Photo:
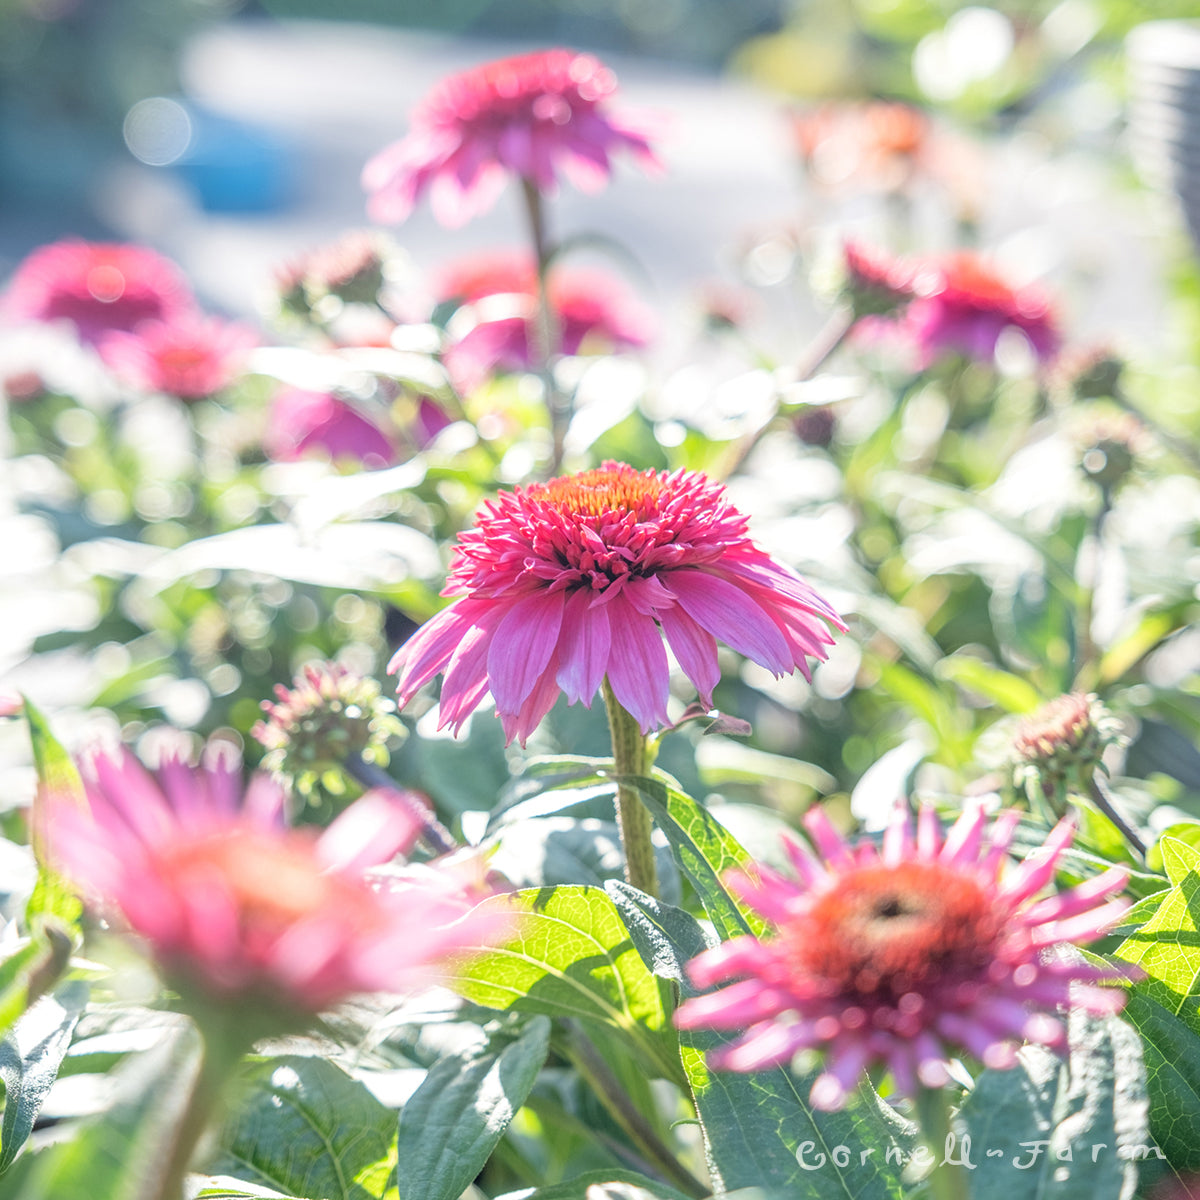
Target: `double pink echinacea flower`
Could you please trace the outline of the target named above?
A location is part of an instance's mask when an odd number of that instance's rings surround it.
[[[610,102],[616,91],[615,75],[594,56],[557,48],[506,58],[478,66],[442,80],[414,111],[410,134],[369,160],[362,175],[370,218],[383,222],[405,221],[423,196],[428,192],[435,218],[453,228],[491,208],[510,175],[515,175],[545,194],[553,193],[560,172],[583,191],[599,191],[611,174],[611,158],[617,151],[629,151],[646,167],[658,166],[645,123],[612,111]]]
[[[400,704],[443,671],[440,724],[458,729],[490,689],[508,739],[525,741],[563,692],[571,703],[589,703],[606,676],[615,696],[646,733],[667,723],[669,668],[664,639],[708,706],[719,677],[717,639],[780,676],[797,669],[809,677],[808,659],[824,660],[833,639],[828,628],[846,629],[835,610],[798,574],[774,561],[747,536],[747,519],[727,500],[724,487],[695,472],[639,472],[625,464],[606,462],[600,468],[499,494],[479,512],[475,528],[460,535],[444,594],[460,598],[420,628],[393,658],[388,670],[397,674]]]
[[[51,811],[51,854],[95,903],[116,909],[125,924],[145,941],[164,977],[195,1014],[231,1001],[250,1006],[246,1017],[266,1029],[288,1027],[357,993],[405,991],[437,981],[443,962],[462,946],[483,945],[506,931],[495,914],[474,909],[485,893],[437,866],[372,879],[367,872],[410,848],[421,831],[410,811],[385,789],[368,792],[323,831],[284,827],[282,789],[266,775],[254,776],[243,796],[240,766],[233,754],[211,753],[201,768],[168,753],[154,775],[126,751],[92,753],[81,765],[88,808],[61,801]]]
[[[1123,888],[1128,872],[1115,867],[1063,893],[1042,896],[1075,832],[1066,819],[1051,831],[1042,847],[1010,869],[1007,854],[1019,817],[1012,810],[999,815],[988,837],[983,807],[966,810],[944,837],[933,809],[921,810],[915,835],[906,807],[900,806],[879,850],[869,840],[849,846],[818,808],[804,819],[819,858],[791,839],[784,842],[798,877],[797,881],[760,866],[755,877],[733,872],[725,880],[741,899],[775,928],[770,939],[740,936],[698,955],[688,966],[689,978],[700,988],[738,980],[719,990],[687,1000],[674,1015],[679,1029],[739,1030],[739,1036],[708,1055],[714,1069],[757,1071],[789,1064],[802,1051],[824,1051],[826,1066],[813,1085],[810,1100],[816,1109],[838,1110],[871,1064],[884,1064],[900,1094],[912,1096],[920,1086],[935,1088],[948,1083],[947,1062],[960,1046],[991,1068],[1012,1067],[1022,1039],[1060,1050],[1067,1036],[1056,1010],[1074,1005],[1099,1015],[1121,1010],[1125,990],[1096,985],[1127,981],[1132,971],[1086,963],[1069,945],[1094,940],[1114,924],[1128,903],[1111,897]]]

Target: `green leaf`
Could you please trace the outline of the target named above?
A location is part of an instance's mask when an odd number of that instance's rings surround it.
[[[729,831],[695,800],[659,779],[640,777],[626,777],[619,780],[636,790],[670,843],[679,867],[694,886],[707,913],[722,937],[764,932],[766,925],[758,915],[734,899],[721,883],[721,876],[727,869],[746,866],[751,858]]]
[[[636,1172],[613,1168],[591,1171],[566,1181],[528,1191],[524,1190],[496,1197],[496,1200],[557,1200],[689,1200],[686,1196],[665,1184],[650,1179]]]
[[[212,1173],[229,1175],[291,1195],[329,1200],[380,1200],[394,1183],[395,1159],[395,1116],[369,1090],[330,1062],[314,1057],[286,1056],[253,1062],[249,1074],[250,1089],[224,1131],[220,1155]]]
[[[1164,838],[1160,845],[1164,867],[1173,885],[1165,894],[1153,915],[1118,947],[1115,953],[1119,958],[1139,966],[1147,973],[1147,979],[1139,985],[1139,990],[1185,1023],[1195,1033],[1200,1034],[1200,869],[1200,852],[1176,839]]]
[[[1200,1127],[1200,1039],[1177,1017],[1157,1003],[1139,985],[1131,991],[1123,1015],[1141,1034],[1150,1106],[1149,1127],[1152,1138],[1174,1169],[1179,1172],[1200,1170],[1200,1148],[1193,1132]]]
[[[44,996],[23,1014],[0,1044],[0,1079],[4,1083],[5,1103],[0,1134],[0,1174],[9,1168],[29,1137],[46,1096],[55,1079],[88,994],[87,984],[72,980],[54,994]]]
[[[184,1027],[151,1050],[126,1062],[114,1075],[116,1098],[104,1116],[84,1123],[74,1138],[40,1154],[20,1200],[140,1200],[161,1194],[168,1158],[163,1148],[173,1144],[184,1115],[199,1062],[200,1041],[192,1028]]]
[[[549,1051],[550,1020],[539,1016],[532,1019],[520,1037],[505,1044],[486,1043],[464,1053],[443,1058],[429,1072],[421,1085],[406,1103],[400,1117],[396,1159],[404,1164],[402,1200],[457,1200],[486,1163],[516,1112],[524,1103]]]
[[[0,1034],[10,1028],[33,1003],[54,985],[68,965],[72,946],[71,938],[55,925],[47,923],[35,930],[34,934],[0,963]]]
[[[55,737],[42,713],[26,697],[23,704],[29,729],[37,780],[37,788],[30,820],[31,836],[36,859],[43,868],[46,861],[47,808],[52,803],[71,803],[86,809],[87,803],[81,778],[73,761]]]
[[[751,1073],[709,1072],[701,1056],[719,1044],[722,1036],[706,1031],[680,1031],[679,1036],[717,1191],[758,1186],[795,1199],[879,1200],[902,1196],[900,1172],[911,1151],[912,1128],[864,1085],[856,1107],[839,1113],[816,1113],[806,1102],[815,1075],[795,1076],[783,1069]],[[685,998],[697,994],[684,971],[687,961],[712,943],[691,915],[664,904],[625,884],[614,882],[607,885],[645,962],[661,977],[671,980]]]
[[[1023,714],[1034,711],[1041,702],[1040,694],[1030,683],[1019,677],[969,654],[955,654],[940,661],[934,673],[939,677],[949,680],[964,689],[982,696],[1011,713]]]
[[[657,980],[646,970],[610,898],[599,889],[580,885],[521,890],[484,901],[484,905],[513,913],[518,936],[501,948],[480,947],[459,963],[449,985],[467,999],[489,1008],[580,1019],[615,1030],[669,1079],[680,1075],[672,1035]]]
[[[1135,1160],[1148,1146],[1146,1075],[1138,1035],[1118,1018],[1095,1018],[1076,1008],[1070,1015],[1068,1062],[1040,1046],[1024,1046],[1015,1069],[983,1071],[958,1115],[968,1134],[959,1147],[963,1160],[971,1165],[971,1200],[1129,1200],[1138,1181]]]

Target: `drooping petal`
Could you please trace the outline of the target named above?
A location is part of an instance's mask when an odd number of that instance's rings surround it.
[[[488,674],[492,692],[501,713],[518,711],[535,686],[554,654],[564,609],[564,595],[560,592],[536,592],[512,604],[498,625],[488,651]]]
[[[656,623],[649,617],[638,613],[619,596],[609,604],[611,627],[611,649],[608,676],[615,697],[637,721],[642,732],[647,733],[667,723],[666,702],[669,691],[669,670],[666,653]]]

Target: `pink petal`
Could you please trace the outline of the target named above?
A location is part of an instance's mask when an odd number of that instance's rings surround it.
[[[536,685],[554,653],[564,610],[563,592],[538,591],[514,603],[498,625],[488,651],[488,675],[498,712],[513,713],[519,710]]]
[[[620,596],[609,604],[612,642],[608,672],[608,677],[616,699],[634,716],[643,734],[667,723],[666,702],[669,691],[669,668],[665,649],[657,626],[651,618],[638,613]]]
[[[588,705],[599,689],[608,666],[612,641],[608,606],[594,604],[590,590],[578,589],[566,601],[559,640],[559,668],[556,680],[571,703],[582,701]]]
[[[659,611],[657,615],[668,643],[684,673],[695,686],[703,703],[708,707],[712,707],[712,693],[720,678],[716,639],[677,606]]]
[[[693,568],[671,572],[670,585],[684,611],[702,627],[735,650],[780,676],[793,669],[793,661],[782,633],[770,616],[739,588],[713,574]]]

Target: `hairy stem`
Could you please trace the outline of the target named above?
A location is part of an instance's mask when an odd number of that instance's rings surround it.
[[[922,1140],[933,1158],[934,1165],[928,1180],[930,1200],[970,1200],[970,1191],[968,1169],[961,1163],[952,1159],[954,1139],[950,1115],[949,1095],[944,1088],[929,1088],[921,1086],[916,1097],[916,1112]]]
[[[151,1200],[184,1200],[184,1183],[188,1168],[208,1127],[226,1080],[241,1056],[242,1049],[225,1049],[219,1038],[214,1040],[202,1034],[200,1059],[191,1083],[186,1107],[175,1129],[171,1144],[162,1149],[166,1165],[159,1186]]]
[[[619,1127],[630,1139],[648,1164],[668,1182],[698,1200],[709,1195],[710,1190],[685,1168],[635,1105],[608,1064],[574,1020],[566,1020],[569,1037],[569,1053],[579,1073],[590,1086]]]
[[[392,792],[420,826],[422,839],[436,856],[450,853],[460,848],[453,836],[440,822],[431,810],[411,797],[381,768],[365,761],[358,754],[352,754],[343,763],[343,767],[348,774],[366,788],[381,788]]]
[[[657,896],[658,884],[654,850],[651,840],[652,818],[636,791],[624,785],[618,785],[616,800],[616,817],[626,861],[626,881],[651,896]],[[603,692],[611,735],[615,772],[619,777],[645,774],[649,768],[649,757],[646,737],[641,732],[635,719],[617,700],[606,677]]]

